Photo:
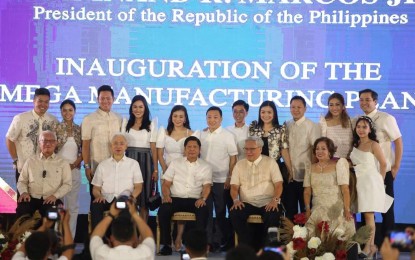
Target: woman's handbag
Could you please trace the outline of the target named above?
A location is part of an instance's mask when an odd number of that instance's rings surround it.
[[[161,196],[159,191],[158,188],[157,182],[152,180],[151,183],[151,193],[149,199],[148,197],[147,206],[151,211],[153,211],[160,207],[160,206],[162,202]]]

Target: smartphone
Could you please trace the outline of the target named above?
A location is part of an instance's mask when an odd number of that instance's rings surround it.
[[[280,255],[283,255],[284,252],[282,248],[280,247],[265,247],[264,246],[263,251],[270,251],[276,253]]]
[[[397,231],[395,230],[390,232],[389,237],[392,247],[394,247],[400,249],[409,249],[412,245],[413,241],[411,239],[410,235],[404,231]]]
[[[189,255],[190,254],[184,253],[182,253],[181,256],[181,260],[190,260],[191,259]]]
[[[125,201],[117,201],[115,206],[116,206],[117,209],[125,209],[126,207],[127,206]]]

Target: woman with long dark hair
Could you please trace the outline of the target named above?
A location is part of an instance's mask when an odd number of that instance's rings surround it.
[[[358,212],[362,212],[364,216],[366,225],[370,226],[372,231],[370,240],[366,243],[363,252],[363,257],[376,255],[377,250],[374,242],[375,232],[375,225],[374,212],[379,212],[383,213],[387,211],[389,207],[386,206],[387,197],[384,186],[384,180],[386,173],[386,160],[376,137],[376,132],[373,121],[368,116],[360,116],[357,121],[353,134],[353,149],[350,155],[355,171],[357,180],[356,185],[358,201]],[[379,171],[377,165],[379,162]]]
[[[149,211],[146,204],[151,194],[151,185],[152,181],[157,183],[158,179],[158,160],[156,147],[157,133],[157,124],[154,119],[152,121],[147,101],[142,95],[136,95],[132,100],[129,110],[129,118],[125,128],[123,123],[122,127],[128,134],[128,147],[126,153],[127,157],[138,160],[143,177],[143,190],[139,197],[138,205],[140,206],[140,216],[147,221]]]
[[[334,93],[328,97],[328,111],[326,115],[320,119],[320,126],[322,135],[331,139],[334,143],[337,148],[336,152],[333,156],[334,159],[345,158],[349,158],[349,155],[352,149],[352,132],[353,132],[350,118],[346,110],[344,97],[338,93]]]

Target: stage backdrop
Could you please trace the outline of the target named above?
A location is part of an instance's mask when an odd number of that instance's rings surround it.
[[[0,4],[0,136],[0,175],[15,188],[11,159],[5,145],[5,135],[14,115],[32,108],[33,92],[38,87],[48,87],[52,93],[50,111],[60,118],[59,103],[66,98],[74,99],[78,107],[75,122],[80,123],[83,117],[97,108],[96,89],[103,84],[112,85],[116,95],[114,110],[127,117],[130,100],[137,94],[144,95],[150,103],[151,115],[158,118],[159,125],[166,125],[170,109],[176,104],[184,104],[189,110],[192,129],[205,128],[205,110],[212,105],[223,107],[224,115],[223,125],[232,125],[231,106],[236,99],[243,99],[250,103],[248,122],[257,118],[259,105],[265,100],[272,100],[277,104],[280,123],[290,119],[289,100],[293,95],[303,95],[307,101],[307,116],[316,122],[327,110],[327,97],[334,92],[340,92],[346,97],[348,113],[353,116],[360,114],[357,90],[372,88],[379,92],[379,109],[395,116],[403,134],[404,154],[400,171],[395,183],[397,223],[415,223],[414,161],[415,93],[415,53],[415,2],[411,0],[219,0],[79,0],[56,1],[2,0]],[[81,214],[88,211],[89,199],[85,177],[83,177]]]

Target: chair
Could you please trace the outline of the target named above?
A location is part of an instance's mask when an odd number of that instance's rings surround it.
[[[263,224],[263,220],[261,215],[249,215],[248,220],[247,218],[247,223],[254,224]],[[235,241],[235,248],[238,244],[238,236],[236,232],[234,233]]]
[[[188,212],[177,212],[175,213],[174,213],[171,219],[171,222],[172,228],[173,230],[174,221],[196,221],[196,216],[194,213]],[[158,215],[156,219],[157,225],[157,231],[156,237],[157,235],[156,244],[156,252],[159,253],[160,251],[160,231]]]

